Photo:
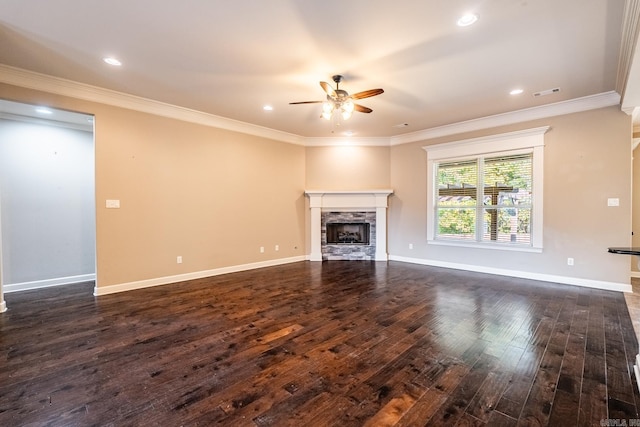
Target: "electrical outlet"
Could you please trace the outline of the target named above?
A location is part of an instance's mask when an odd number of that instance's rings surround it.
[[[119,209],[120,207],[120,200],[115,200],[107,199],[106,202],[106,208],[113,209]]]
[[[264,253],[265,251],[265,249],[262,245],[260,248],[260,253]]]
[[[275,245],[275,251],[279,251],[279,245]]]
[[[409,249],[412,250],[413,248],[413,244],[411,243],[409,243]]]
[[[567,257],[567,265],[572,266],[574,265],[574,258],[569,257],[568,259]]]
[[[176,261],[179,265],[180,264],[183,262],[182,256],[177,256]]]

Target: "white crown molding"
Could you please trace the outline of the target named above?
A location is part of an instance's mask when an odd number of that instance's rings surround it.
[[[436,127],[391,137],[354,138],[350,137],[322,138],[304,137],[210,114],[153,100],[51,76],[0,64],[0,82],[13,85],[137,111],[266,138],[304,146],[391,146],[490,128],[544,118],[618,105],[620,101],[620,95],[613,91],[560,102]]]
[[[56,94],[84,100],[142,112],[237,132],[300,145],[304,145],[304,139],[300,136],[210,114],[166,103],[68,80],[0,64],[0,82],[17,86]]]
[[[620,95],[613,91],[603,93],[545,105],[515,111],[441,126],[397,136],[391,138],[391,146],[441,137],[513,124],[528,121],[574,113],[616,105],[620,104]]]
[[[346,137],[310,137],[304,138],[304,145],[310,147],[333,146],[381,146],[388,147],[390,144],[390,137]]]

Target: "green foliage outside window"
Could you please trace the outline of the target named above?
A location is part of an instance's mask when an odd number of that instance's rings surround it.
[[[437,211],[438,223],[437,234],[439,238],[478,241],[492,241],[522,243],[530,243],[532,172],[532,153],[523,155],[480,158],[467,161],[439,163],[437,169],[437,182],[438,188]],[[480,209],[483,213],[482,228],[481,233],[477,233],[477,213]]]

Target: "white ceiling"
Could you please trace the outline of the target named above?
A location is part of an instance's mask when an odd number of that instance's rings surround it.
[[[0,0],[0,63],[6,65],[143,97],[304,137],[331,137],[352,130],[357,137],[387,137],[613,91],[626,96],[625,110],[638,106],[640,89],[634,79],[625,86],[631,67],[637,31],[630,42],[624,38],[625,6],[638,5],[638,1],[596,0],[337,0],[132,0]],[[321,100],[325,97],[318,81],[331,81],[333,73],[346,76],[340,87],[352,93],[382,87],[386,93],[358,102],[374,110],[371,114],[357,113],[338,128],[320,118],[320,104],[288,105],[293,101]],[[469,10],[478,14],[480,20],[471,27],[456,27],[456,20]],[[115,56],[124,63],[117,69],[102,62],[103,56]],[[535,98],[532,93],[559,87],[561,92]],[[525,91],[519,96],[508,95],[516,87]],[[263,111],[265,104],[273,105],[273,111]]]

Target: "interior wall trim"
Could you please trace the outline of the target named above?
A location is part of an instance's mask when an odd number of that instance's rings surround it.
[[[2,112],[0,112],[0,120],[9,120],[33,124],[49,126],[55,126],[61,128],[84,131],[85,132],[93,132],[93,123],[88,123],[85,125],[74,123],[45,119]]]
[[[191,280],[198,279],[231,273],[246,271],[260,268],[287,264],[306,260],[305,256],[284,258],[239,265],[218,268],[214,269],[149,279],[112,285],[102,286],[94,288],[94,296],[99,296],[145,288],[170,284]]]
[[[624,96],[625,94],[632,67],[634,54],[638,38],[638,34],[640,30],[640,0],[627,0],[625,3],[623,17],[621,36],[621,41],[620,52],[617,69],[616,90]]]
[[[528,279],[583,287],[622,292],[632,292],[632,288],[630,284],[586,279],[574,277],[545,274],[481,266],[426,259],[412,258],[394,255],[389,255],[390,260],[430,266],[447,268],[512,277]]]
[[[0,82],[26,88],[43,91],[55,94],[137,111],[203,125],[300,145],[304,144],[303,138],[299,136],[239,121],[162,102],[77,82],[0,64]]]
[[[433,138],[458,134],[528,121],[612,106],[620,104],[620,94],[612,91],[530,108],[445,125],[390,137],[362,138],[317,138],[305,137],[186,108],[124,93],[0,64],[0,83],[4,83],[27,88],[137,111],[256,136],[299,145],[308,146],[358,145],[363,146],[391,146],[426,140]]]
[[[59,286],[91,281],[95,281],[96,277],[95,273],[89,274],[71,276],[48,279],[34,281],[6,284],[3,287],[4,293],[8,293],[13,292]]]
[[[485,117],[427,129],[390,138],[390,145],[398,145],[411,142],[422,141],[439,137],[447,136],[519,123],[529,121],[608,107],[620,104],[620,96],[615,90],[603,93],[569,100]]]
[[[5,301],[1,301],[0,304],[0,313],[2,313],[6,311],[7,311],[7,306]]]

